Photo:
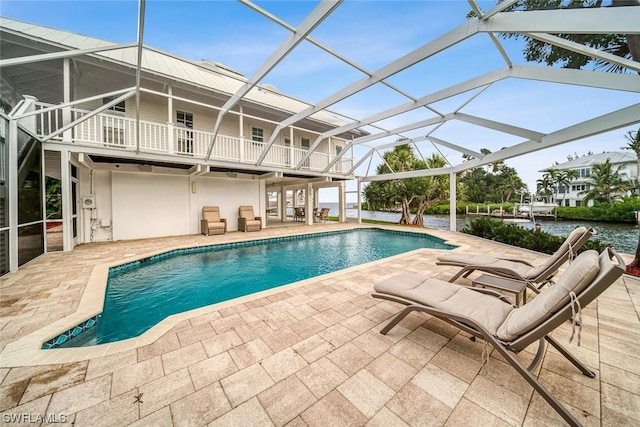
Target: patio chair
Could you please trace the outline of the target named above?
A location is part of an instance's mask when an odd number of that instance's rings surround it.
[[[329,208],[321,208],[321,209],[318,215],[318,221],[320,221],[324,223],[329,220]]]
[[[254,211],[252,206],[239,206],[238,230],[244,232],[253,231],[260,231],[262,228],[262,218],[254,215]]]
[[[304,213],[304,209],[299,207],[295,207],[294,210],[294,221],[304,221],[304,217],[305,217]]]
[[[576,227],[567,237],[557,250],[539,266],[535,266],[529,262],[519,259],[496,258],[491,256],[453,251],[438,256],[436,264],[463,267],[448,281],[453,282],[460,277],[466,277],[476,270],[500,276],[527,282],[529,287],[536,292],[547,283],[552,283],[551,279],[561,265],[574,256],[577,252],[596,231],[592,228]]]
[[[227,230],[227,223],[226,219],[220,217],[220,212],[218,206],[203,206],[202,210],[201,229],[201,233],[205,235],[225,234]]]
[[[531,301],[521,307],[514,307],[498,292],[480,288],[471,288],[432,278],[406,274],[395,276],[375,285],[373,297],[393,301],[407,306],[380,331],[385,335],[406,316],[413,311],[422,311],[453,325],[492,346],[570,425],[579,426],[579,422],[537,379],[532,373],[541,361],[547,341],[585,375],[592,378],[597,375],[570,353],[548,334],[569,319],[576,329],[580,307],[585,307],[595,299],[625,272],[625,263],[611,247],[599,254],[592,250],[583,252],[569,265],[564,273],[553,286],[544,289]],[[529,367],[525,368],[515,355],[537,340],[538,346],[537,352]],[[487,361],[489,356],[483,356],[483,363]],[[577,308],[577,316],[572,312]],[[612,262],[612,258],[616,259],[616,264]]]

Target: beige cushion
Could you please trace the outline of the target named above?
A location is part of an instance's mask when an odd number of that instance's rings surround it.
[[[481,266],[487,268],[501,268],[511,270],[524,277],[528,277],[527,274],[531,267],[526,264],[497,258],[485,255],[467,253],[463,252],[453,252],[452,252],[438,256],[438,261],[461,266]]]
[[[503,324],[498,329],[496,336],[503,340],[511,340],[529,331],[544,321],[570,300],[569,291],[579,294],[595,278],[599,271],[599,257],[597,251],[591,250],[583,253],[572,262],[558,281],[552,286],[546,288],[531,301],[509,313]]]
[[[260,227],[261,225],[261,221],[259,220],[247,220],[246,223],[247,226],[250,227],[255,226]]]
[[[530,269],[525,277],[530,278],[536,278],[548,268],[561,256],[569,249],[569,245],[574,246],[578,241],[587,231],[586,227],[582,226],[576,228],[572,231],[554,254],[546,259],[544,263],[536,267]],[[575,249],[570,249],[573,251],[575,256]]]
[[[211,229],[224,229],[225,227],[225,223],[221,222],[209,222],[208,224],[208,228]]]
[[[253,220],[255,219],[254,211],[252,206],[240,206],[239,209],[239,217],[241,218],[245,218]]]
[[[210,223],[214,222],[215,223],[220,222],[220,217],[219,208],[217,207],[205,207],[207,206],[203,207],[203,211],[202,215],[203,219]]]
[[[450,313],[471,318],[492,334],[496,333],[497,328],[503,323],[509,312],[513,310],[512,306],[494,297],[486,295],[468,288],[437,279],[428,278],[417,275],[409,275],[403,274],[391,278],[377,284],[374,288],[377,292],[394,295],[426,306],[444,310]]]

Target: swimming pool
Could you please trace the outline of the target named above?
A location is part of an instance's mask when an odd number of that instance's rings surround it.
[[[68,341],[63,347],[107,343],[138,336],[170,315],[242,296],[420,248],[452,249],[441,240],[423,233],[400,232],[371,228],[295,236],[177,250],[110,269],[102,315],[97,318],[97,326],[81,338]]]

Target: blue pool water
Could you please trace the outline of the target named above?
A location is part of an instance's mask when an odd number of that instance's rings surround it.
[[[71,346],[107,343],[138,336],[171,314],[178,313],[353,266],[420,248],[452,249],[441,240],[428,235],[372,229],[332,233],[324,233],[319,236],[309,235],[244,243],[244,246],[229,248],[230,245],[212,246],[199,253],[180,253],[144,260],[131,267],[110,271],[103,312],[98,320],[95,333],[69,341]]]

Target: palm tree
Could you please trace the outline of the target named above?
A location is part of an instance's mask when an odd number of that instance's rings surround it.
[[[628,131],[625,137],[628,141],[627,146],[622,148],[634,151],[637,157],[637,161],[636,180],[634,186],[637,192],[640,185],[640,127],[636,132]],[[640,267],[640,234],[639,239],[634,260],[628,265],[631,267]]]
[[[589,200],[596,202],[602,202],[611,203],[616,196],[622,196],[631,187],[628,183],[623,181],[619,173],[622,165],[614,167],[608,158],[604,163],[592,167],[590,179],[591,179],[590,189],[577,194],[584,196],[581,204],[586,205]]]
[[[563,186],[564,190],[562,198],[561,206],[565,206],[565,198],[568,191],[571,185],[571,182],[579,177],[579,172],[574,169],[568,169],[560,172],[557,177],[558,187]]]
[[[628,141],[627,146],[621,148],[623,149],[628,150],[634,151],[637,157],[636,175],[636,179],[635,183],[636,189],[640,184],[640,128],[636,131],[628,131],[625,136]]]
[[[554,182],[549,173],[545,173],[542,177],[543,178],[536,181],[536,188],[537,194],[546,197],[550,197],[552,193],[552,189]]]

